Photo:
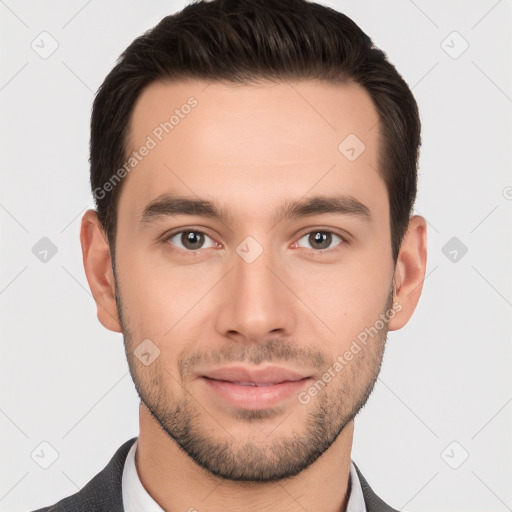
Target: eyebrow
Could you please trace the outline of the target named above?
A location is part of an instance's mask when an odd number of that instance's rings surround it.
[[[372,220],[369,208],[353,196],[342,194],[328,196],[320,195],[305,199],[290,201],[286,203],[276,212],[274,221],[285,219],[300,218],[318,215],[331,214],[356,216],[367,222]],[[165,193],[153,200],[145,207],[140,216],[140,224],[148,224],[162,218],[187,215],[192,216],[201,216],[224,221],[231,218],[226,209],[217,207],[214,203],[208,200],[192,198],[173,194]]]

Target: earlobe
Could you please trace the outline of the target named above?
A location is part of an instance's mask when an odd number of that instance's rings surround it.
[[[419,215],[415,215],[410,219],[408,228],[401,245],[395,268],[394,281],[395,282],[393,303],[400,303],[400,309],[393,319],[389,321],[388,326],[389,330],[396,330],[402,328],[410,319],[418,303],[421,293],[426,272],[427,254],[427,228],[425,219]]]
[[[88,209],[82,217],[80,236],[84,268],[90,288],[97,306],[97,315],[99,320],[104,327],[115,332],[122,332],[115,299],[115,284],[113,274],[111,256],[108,242],[100,223],[95,210]]]

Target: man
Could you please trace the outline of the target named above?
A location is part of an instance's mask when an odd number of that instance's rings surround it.
[[[379,372],[388,330],[400,329],[408,322],[418,302],[426,269],[426,221],[411,214],[416,192],[420,123],[416,102],[400,75],[355,23],[339,12],[302,0],[215,0],[192,4],[132,42],[102,85],[93,105],[91,132],[91,184],[97,207],[83,215],[81,233],[84,267],[102,325],[123,335],[129,367],[140,401],[140,435],[122,444],[108,465],[81,490],[53,506],[50,510],[146,511],[394,511],[374,493],[351,458],[354,418],[370,396]]]

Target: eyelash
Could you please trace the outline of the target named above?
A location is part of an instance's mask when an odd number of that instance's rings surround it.
[[[333,235],[337,237],[342,241],[335,246],[336,247],[318,250],[311,249],[315,255],[321,255],[327,253],[331,253],[338,250],[341,250],[340,246],[349,245],[347,238],[329,229],[317,228],[303,233],[294,244],[295,244],[307,235],[314,233],[325,233]],[[213,238],[205,232],[198,229],[189,228],[176,231],[164,236],[163,242],[174,247],[171,249],[181,253],[190,254],[199,254],[203,251],[210,248],[203,248],[195,250],[190,250],[177,248],[168,241],[171,239],[186,232],[204,235],[214,241],[214,243],[219,244]]]

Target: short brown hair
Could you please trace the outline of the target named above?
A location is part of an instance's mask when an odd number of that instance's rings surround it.
[[[421,138],[421,127],[417,104],[409,87],[381,50],[374,46],[371,39],[347,16],[330,8],[305,0],[201,0],[186,6],[183,10],[164,18],[153,28],[134,40],[123,53],[100,87],[93,104],[91,123],[90,158],[90,180],[99,219],[108,237],[110,248],[114,253],[117,218],[117,203],[123,182],[106,193],[103,187],[126,160],[126,140],[135,103],[144,88],[156,80],[200,79],[244,84],[264,79],[279,81],[298,79],[318,79],[333,83],[352,81],[363,87],[370,95],[379,114],[381,130],[378,169],[386,185],[389,199],[392,255],[395,262],[409,221],[417,192],[417,168]]]

